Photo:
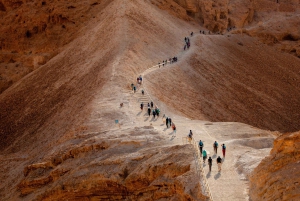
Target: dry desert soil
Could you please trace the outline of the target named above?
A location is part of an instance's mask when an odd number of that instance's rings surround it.
[[[232,201],[249,200],[300,200],[299,168],[289,182],[291,186],[275,195],[271,190],[281,189],[286,177],[281,177],[269,184],[272,188],[261,190],[264,179],[285,167],[299,167],[300,94],[300,30],[295,28],[299,23],[299,1],[277,3],[268,0],[242,1],[207,1],[144,0],[52,1],[0,1],[0,14],[3,18],[1,28],[6,35],[1,35],[0,62],[1,71],[0,118],[0,200],[200,200]],[[199,156],[198,141],[204,141],[204,148],[213,160],[212,172]],[[160,116],[155,118],[147,114],[147,103],[152,101],[160,110]],[[170,117],[176,126],[176,132],[166,127],[164,115]],[[223,157],[222,170],[218,171],[216,160],[217,156]],[[176,56],[178,62],[168,63],[162,66],[162,62]],[[191,46],[184,51],[185,37],[189,37]],[[217,140],[219,144],[218,154],[213,153],[213,144]],[[226,144],[226,158],[222,156],[220,146]],[[276,168],[268,171],[268,160],[273,161]],[[193,140],[189,141],[186,137],[191,129],[193,133]],[[278,19],[290,19],[290,26],[284,24]],[[281,153],[280,164],[275,161],[277,151]],[[224,24],[222,13],[232,20]],[[142,85],[135,82],[140,74],[143,78]],[[132,82],[137,88],[136,93],[131,88]],[[25,30],[34,30],[33,24],[37,24],[36,32]],[[294,140],[284,141],[284,137],[295,132],[286,138]],[[283,162],[285,158],[293,156],[291,160]],[[230,10],[223,13],[224,6]],[[141,102],[146,106],[140,110]],[[283,27],[280,33],[279,25]],[[217,17],[210,17],[215,13]]]

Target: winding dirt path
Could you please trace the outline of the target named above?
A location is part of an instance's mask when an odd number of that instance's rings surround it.
[[[236,123],[214,123],[196,120],[191,120],[179,115],[175,115],[168,107],[167,105],[163,105],[160,101],[152,97],[152,95],[148,93],[147,88],[149,82],[147,79],[147,74],[151,73],[160,73],[161,68],[156,65],[141,73],[143,76],[143,84],[138,88],[137,92],[133,94],[133,98],[139,102],[134,107],[134,111],[140,125],[151,125],[156,129],[168,136],[172,145],[180,145],[184,143],[183,140],[188,134],[189,130],[193,130],[195,141],[198,143],[201,138],[205,145],[204,149],[206,149],[213,160],[212,172],[209,172],[207,164],[201,164],[204,168],[206,177],[214,200],[219,201],[224,200],[248,200],[248,182],[242,178],[243,177],[236,172],[235,166],[236,160],[237,162],[236,153],[240,153],[240,148],[231,143],[232,140],[225,140],[225,136],[232,135],[239,135],[241,131],[234,128],[242,127],[243,132],[253,132],[251,133],[263,132],[260,130],[249,126]],[[218,141],[220,146],[224,142],[227,146],[226,158],[223,158],[222,171],[218,173],[216,159],[217,155],[213,155],[213,149],[212,145],[214,141]],[[161,110],[161,114],[159,118],[148,117],[146,113],[147,107],[141,112],[139,108],[140,103],[144,103],[146,106],[149,101],[154,101],[154,104],[158,106]],[[176,135],[172,131],[170,127],[168,130],[162,120],[163,113],[172,118],[173,122],[176,124],[177,130]],[[184,60],[186,54],[191,54],[193,50],[188,50],[187,52],[183,53],[178,56],[179,60]],[[172,68],[172,64],[168,64],[163,68]],[[144,89],[147,93],[144,95],[141,94],[141,89]],[[219,147],[219,156],[221,151]],[[197,35],[193,37],[199,37]]]

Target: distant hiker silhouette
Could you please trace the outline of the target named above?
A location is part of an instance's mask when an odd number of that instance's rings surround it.
[[[142,95],[144,95],[144,90],[142,90]]]
[[[143,110],[143,104],[142,102],[140,106],[141,110]]]
[[[218,167],[218,171],[220,172],[221,170],[222,160],[219,155],[217,159],[216,159]]]
[[[176,134],[176,127],[174,123],[172,123],[173,134]]]
[[[208,161],[209,169],[210,173],[211,172],[212,164],[212,159],[213,158],[209,157]]]
[[[155,111],[157,116],[158,118],[159,116],[160,110],[156,107]]]
[[[204,144],[200,139],[199,144],[200,153],[202,156],[202,150],[204,146]]]
[[[204,164],[207,157],[207,153],[206,150],[203,150],[202,154],[203,158],[203,159]]]
[[[225,158],[226,147],[225,144],[222,144],[222,148],[223,158]]]
[[[151,108],[149,106],[147,111],[149,118],[151,113]]]
[[[216,140],[213,144],[215,154],[217,154],[218,144]]]
[[[169,122],[169,118],[167,116],[166,121],[166,125],[168,129]]]
[[[152,111],[153,118],[157,117],[156,116],[156,113],[154,109]]]
[[[151,101],[150,105],[151,103],[151,108],[153,108],[153,104],[154,105],[152,101]]]

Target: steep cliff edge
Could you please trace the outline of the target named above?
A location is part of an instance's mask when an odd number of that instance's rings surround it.
[[[250,178],[250,195],[251,199],[256,201],[263,200],[271,201],[272,200],[279,200],[286,201],[284,200],[294,201],[298,200],[300,195],[300,150],[300,132],[294,132],[296,133],[287,134],[283,135],[276,139],[274,143],[274,147],[271,152],[269,157],[265,158],[253,172]]]

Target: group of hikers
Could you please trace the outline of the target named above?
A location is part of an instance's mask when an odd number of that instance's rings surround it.
[[[155,116],[159,117],[160,111],[158,107],[156,105],[154,109],[154,106],[153,101],[151,101],[151,102],[147,104],[147,113],[150,118],[151,114],[152,114],[154,119],[157,117]],[[172,128],[174,134],[175,133],[176,135],[176,127],[171,118],[164,115],[162,118],[166,125],[167,129],[170,127]],[[203,150],[204,144],[200,139],[199,144],[200,154],[203,159],[204,163],[206,162],[207,156],[208,155],[206,150],[204,148]],[[220,172],[221,171],[222,159],[219,155],[216,160],[218,167],[218,171]],[[190,47],[190,41],[189,37],[185,37],[184,39],[185,43],[184,50],[185,50]],[[218,143],[216,140],[213,144],[214,151],[214,155],[217,155],[218,147]],[[223,158],[225,158],[226,147],[225,144],[222,144],[222,148]],[[212,163],[212,159],[210,156],[208,159],[209,171],[211,171]],[[159,69],[161,65],[164,66],[168,63],[168,60],[163,60],[163,62],[162,63],[158,63]],[[170,64],[174,62],[177,62],[177,57],[174,57],[169,59]],[[142,76],[140,75],[137,79],[137,84],[142,84]],[[191,129],[188,135],[189,139],[192,140],[193,138],[193,134]],[[135,85],[131,84],[132,89],[135,93],[137,89]],[[143,110],[144,106],[144,105],[143,101],[140,105],[141,110]],[[200,30],[200,34],[205,34],[205,31]],[[192,31],[190,34],[191,38],[192,37],[194,33]],[[233,28],[228,28],[227,31],[231,30]],[[144,90],[142,90],[142,94],[144,95]],[[210,31],[208,31],[208,34],[210,34]]]
[[[156,105],[154,109],[154,104],[152,100],[150,104],[149,102],[147,105],[147,113],[150,118],[151,113],[153,116],[153,118],[156,118],[156,116],[159,117],[160,111],[158,107]],[[143,101],[140,105],[140,109],[143,110],[144,106],[144,105]],[[142,89],[142,93],[144,93],[143,91]]]
[[[142,84],[142,79],[143,81],[141,74],[138,78],[137,76],[137,84],[140,85]],[[137,92],[137,86],[132,83],[131,86],[131,88],[135,94],[136,90]],[[144,93],[144,91],[142,90],[143,95]]]
[[[207,158],[207,154],[206,150],[203,149],[204,145],[204,144],[200,139],[199,144],[200,154],[202,155],[204,163],[205,163],[205,162]],[[216,160],[216,162],[218,166],[218,170],[219,172],[221,171],[222,159],[219,155]],[[214,151],[214,155],[217,155],[218,146],[218,142],[216,140],[213,144]],[[226,149],[226,145],[224,143],[220,146],[222,147],[223,158],[225,158]],[[208,159],[209,171],[211,171],[212,163],[212,159],[210,156]]]
[[[173,132],[173,134],[176,134],[176,127],[174,123],[171,118],[166,116],[165,114],[163,117],[163,118],[165,122],[167,129],[170,127],[172,128]]]
[[[187,37],[186,36],[184,40],[185,40],[184,50],[186,50],[187,47],[189,50],[190,44],[190,39]],[[193,33],[193,31],[191,34],[192,37]]]
[[[203,159],[204,164],[207,158],[207,154],[208,155],[206,150],[204,148],[203,150],[204,144],[202,140],[200,140],[198,146],[199,146],[200,154],[203,158]],[[216,162],[218,166],[218,170],[220,173],[221,169],[222,161],[223,161],[221,157],[219,155],[216,160]],[[217,155],[218,147],[219,145],[217,141],[216,140],[213,144],[214,151],[214,155]],[[226,150],[226,146],[224,143],[221,145],[222,149],[223,158],[225,158]],[[208,158],[209,171],[211,171],[212,163],[213,162],[211,157]],[[188,137],[191,141],[193,137],[193,135],[192,130],[191,129],[188,135]]]
[[[172,57],[174,58],[169,58],[169,63],[171,64],[178,61],[177,57]],[[162,64],[163,68],[168,62],[168,60],[163,60],[161,64],[160,62],[158,63],[159,69]]]
[[[137,76],[137,84],[141,84],[142,82],[142,77],[141,74],[138,78]]]

